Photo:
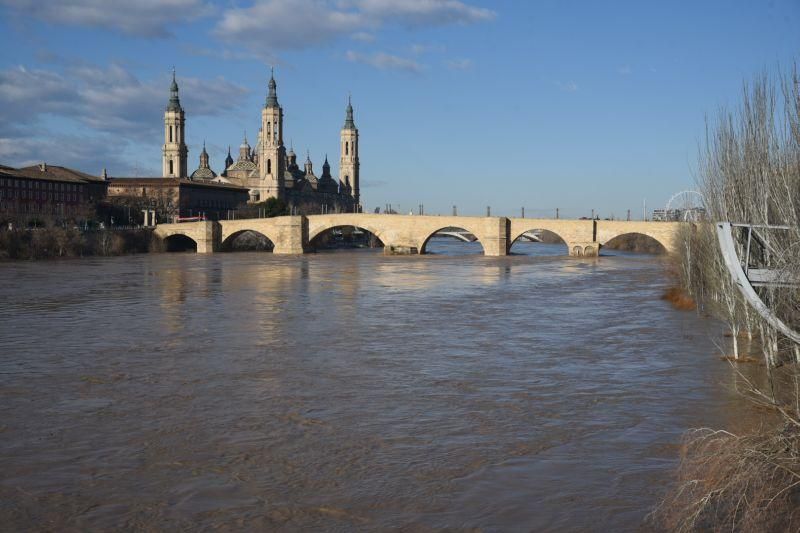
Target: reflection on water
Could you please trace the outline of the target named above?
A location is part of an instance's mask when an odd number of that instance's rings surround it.
[[[701,425],[725,426],[743,407],[728,389],[733,372],[714,357],[716,349],[708,337],[716,324],[673,310],[658,298],[666,281],[658,258],[630,255],[578,260],[554,256],[559,245],[517,244],[512,257],[494,258],[466,254],[481,245],[432,239],[429,256],[384,257],[378,250],[338,251],[291,258],[262,253],[157,255],[58,262],[0,264],[0,522],[8,529],[212,528],[308,530],[481,528],[507,531],[635,528],[663,490],[676,463],[678,438],[686,428]]]

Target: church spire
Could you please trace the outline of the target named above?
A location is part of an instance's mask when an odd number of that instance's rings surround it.
[[[348,95],[348,104],[346,110],[346,119],[344,124],[343,129],[355,129],[353,114],[353,108],[351,102],[351,97],[352,96]]]
[[[202,151],[200,155],[200,164],[199,168],[209,168],[209,156],[206,150],[206,144],[205,139],[203,143],[203,147]]]
[[[252,157],[251,153],[250,146],[247,139],[246,130],[244,132],[244,136],[242,144],[240,146],[239,157],[239,161],[251,161]]]
[[[268,84],[268,95],[266,101],[266,107],[277,107],[279,106],[277,98],[276,83],[274,77],[274,68],[271,68],[271,77]]]
[[[225,160],[225,169],[226,169],[233,165],[234,161],[231,155],[231,149],[230,144],[228,147],[228,151],[227,156]]]
[[[170,97],[168,105],[166,110],[173,111],[181,111],[178,91],[178,85],[176,81],[176,72],[173,66],[173,72],[172,81],[170,89]]]
[[[322,167],[323,171],[322,176],[324,179],[325,177],[329,178],[331,177],[330,172],[330,165],[328,161],[327,154],[325,154],[325,159]]]

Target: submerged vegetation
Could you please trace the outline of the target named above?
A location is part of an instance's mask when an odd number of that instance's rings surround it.
[[[674,302],[688,298],[697,303],[698,311],[722,318],[730,329],[731,361],[745,361],[739,346],[743,339],[753,342],[767,375],[762,385],[740,376],[745,383],[742,392],[764,409],[765,419],[761,427],[745,434],[709,429],[694,430],[685,436],[677,483],[651,517],[656,526],[676,531],[794,531],[800,527],[800,404],[800,348],[760,316],[745,301],[726,268],[715,234],[714,221],[779,226],[781,230],[762,230],[768,243],[770,267],[788,279],[796,279],[800,269],[800,79],[796,69],[777,78],[765,74],[744,86],[741,105],[735,110],[722,110],[716,120],[710,121],[700,159],[700,182],[709,220],[686,228],[681,235],[678,274],[682,286],[667,297]],[[764,304],[788,326],[800,331],[800,300],[797,286],[782,284],[757,289]]]

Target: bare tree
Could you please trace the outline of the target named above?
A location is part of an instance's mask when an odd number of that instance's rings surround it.
[[[740,360],[739,333],[757,341],[767,373],[763,387],[745,379],[744,394],[776,415],[772,423],[744,435],[707,428],[686,434],[678,483],[652,517],[663,527],[681,531],[708,530],[764,531],[798,530],[800,518],[796,505],[800,491],[800,348],[749,308],[726,269],[714,233],[713,223],[717,221],[776,226],[782,229],[759,229],[764,241],[761,259],[786,280],[800,280],[800,83],[796,67],[778,78],[765,73],[743,85],[740,105],[735,110],[721,109],[714,120],[707,119],[706,136],[699,154],[699,186],[705,197],[708,220],[680,233],[680,281],[702,309],[724,320],[730,328],[734,360]],[[788,326],[800,331],[800,292],[795,284],[785,284],[757,289],[764,304]]]

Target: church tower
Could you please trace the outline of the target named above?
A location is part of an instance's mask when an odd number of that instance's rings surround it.
[[[178,88],[175,76],[175,71],[173,68],[173,78],[170,90],[171,94],[164,116],[165,132],[165,142],[163,147],[162,164],[162,177],[174,177],[183,178],[188,175],[187,159],[188,151],[185,141],[185,115],[179,101]]]
[[[262,200],[271,197],[282,198],[284,190],[284,173],[286,165],[285,156],[285,148],[283,142],[283,116],[282,109],[278,103],[276,85],[273,72],[269,81],[267,98],[262,113],[261,138],[262,138],[261,149],[258,160],[261,183],[260,191]]]
[[[358,131],[354,123],[353,110],[350,99],[348,97],[348,105],[346,109],[346,119],[343,127],[341,131],[341,149],[340,172],[340,191],[352,196],[358,209],[360,201],[359,180]]]

